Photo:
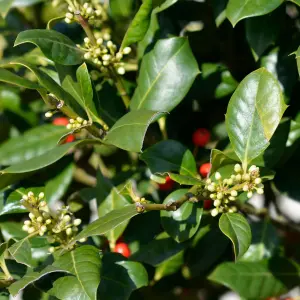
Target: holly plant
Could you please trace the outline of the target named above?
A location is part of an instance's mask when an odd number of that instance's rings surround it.
[[[300,299],[300,223],[299,191],[300,111],[298,74],[300,51],[300,1],[264,0],[36,0],[0,0],[0,233],[0,277],[1,299],[117,300],[136,299],[236,299]]]

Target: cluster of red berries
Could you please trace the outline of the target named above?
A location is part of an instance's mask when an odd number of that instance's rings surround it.
[[[69,122],[68,118],[64,117],[57,117],[59,118],[55,118],[52,122],[53,125],[60,126],[66,126],[70,123]],[[67,136],[64,142],[65,143],[70,143],[74,141],[75,139],[75,135],[71,134]]]
[[[117,243],[115,247],[113,252],[119,253],[123,255],[124,257],[128,258],[131,254],[131,252],[127,244],[123,242],[118,242],[120,243]]]

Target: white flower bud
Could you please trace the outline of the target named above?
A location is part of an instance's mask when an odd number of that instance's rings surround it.
[[[69,12],[67,13],[66,14],[66,18],[71,19],[73,18],[73,14]]]
[[[257,166],[253,165],[249,168],[249,172],[254,172],[258,170]]]
[[[95,11],[96,15],[99,16],[102,14],[102,11],[98,9],[98,10]]]
[[[237,173],[241,172],[242,169],[240,164],[236,164],[234,167],[234,171]]]
[[[73,222],[73,223],[75,226],[79,226],[81,224],[82,220],[80,219],[75,219]]]
[[[227,180],[228,185],[232,185],[233,183],[233,179],[231,178]]]
[[[239,180],[240,182],[242,178],[241,174],[237,174],[235,177],[235,180],[239,182]]]
[[[83,121],[84,120],[80,117],[78,117],[76,118],[77,122],[82,123]]]
[[[84,55],[85,60],[86,59],[90,59],[91,57],[91,56],[90,52],[86,52]]]
[[[111,35],[110,34],[106,32],[106,33],[103,34],[104,41],[105,40],[110,40],[111,39]]]
[[[22,198],[22,199],[26,201],[27,199],[28,201],[28,196],[27,195],[23,195]]]
[[[87,241],[87,239],[85,238],[81,238],[83,239],[79,239],[79,242],[83,243]]]
[[[117,73],[120,75],[124,75],[126,71],[124,67],[120,67],[117,69]]]
[[[54,253],[55,252],[55,248],[53,247],[51,247],[47,250],[51,253]]]
[[[102,57],[103,61],[107,61],[111,59],[111,55],[109,54],[104,54]]]
[[[72,123],[71,125],[70,123],[66,125],[66,128],[69,130],[71,130],[73,126],[72,127]]]
[[[216,194],[210,194],[210,198],[212,199],[216,199]]]
[[[219,200],[215,200],[214,202],[214,206],[217,207],[221,205],[221,201]]]
[[[208,185],[212,183],[212,181],[209,177],[206,181],[206,185],[207,183]]]
[[[207,189],[212,192],[215,191],[215,186],[211,184],[211,185],[208,186]]]
[[[43,197],[45,196],[43,192],[39,193],[39,194],[38,198],[41,199],[45,198]]]
[[[29,228],[29,226],[27,225],[23,225],[22,228],[22,230],[27,232]]]
[[[72,229],[71,228],[67,228],[66,231],[66,233],[68,236],[72,234]]]
[[[220,173],[218,172],[216,172],[215,175],[216,180],[220,180],[222,177]]]
[[[228,183],[228,179],[224,179],[223,182],[223,184],[227,184]]]
[[[237,199],[233,196],[229,196],[228,200],[229,199],[231,201],[235,201]]]
[[[116,59],[121,60],[123,58],[123,54],[119,52],[116,54]]]
[[[223,194],[220,192],[218,192],[217,195],[217,199],[221,200],[223,198]]]
[[[45,201],[41,201],[39,204],[40,207],[44,207],[47,206],[47,202]]]
[[[69,123],[72,124],[76,121],[75,120],[71,118],[70,120],[69,118]]]
[[[63,219],[65,222],[69,222],[71,219],[70,215],[65,215],[63,218]]]
[[[34,227],[29,227],[28,230],[29,235],[30,234],[34,232],[35,231]]]
[[[73,8],[70,6],[68,6],[68,10],[71,12],[73,12]]]
[[[70,24],[71,22],[72,21],[68,18],[66,18],[64,19],[67,24]]]
[[[219,213],[217,208],[216,208],[211,211],[211,215],[214,217],[218,215],[218,213]]]
[[[33,213],[29,213],[29,217],[31,220],[35,219],[35,217]]]
[[[264,190],[262,188],[258,188],[257,191],[258,194],[264,194]]]
[[[37,222],[41,223],[43,220],[44,219],[40,216],[38,217],[37,218]]]
[[[256,183],[254,184],[258,184],[257,185],[261,183],[262,181],[262,179],[260,178],[256,178],[254,182]]]
[[[26,220],[25,222],[24,220],[24,225],[29,225],[27,226],[31,225],[31,221],[30,220]]]
[[[97,40],[97,44],[100,45],[104,44],[103,43],[103,39],[102,38],[98,38]]]
[[[50,111],[49,111],[45,113],[45,117],[47,118],[51,118],[53,115],[54,114]]]
[[[130,47],[126,47],[123,49],[123,53],[127,55],[128,54],[131,52],[131,48]]]
[[[250,198],[253,196],[253,192],[251,191],[250,190],[247,194],[247,197]]]
[[[28,197],[33,197],[34,195],[35,194],[31,191],[28,192]]]
[[[244,179],[242,180],[249,181],[250,179],[250,174],[246,173],[247,174],[243,174],[242,178]]]
[[[248,191],[249,189],[249,187],[246,183],[243,187],[243,191]]]
[[[110,48],[114,45],[113,44],[112,41],[108,41],[107,43],[107,47]]]
[[[231,196],[236,197],[238,194],[236,190],[232,190],[231,192]]]
[[[46,222],[47,225],[51,224],[52,220],[51,222],[51,219],[47,219]]]
[[[88,15],[92,15],[93,13],[93,8],[92,7],[88,7],[86,11],[86,12]]]
[[[47,227],[44,225],[42,226],[40,227],[42,228],[40,228],[42,232],[46,232],[47,231]]]

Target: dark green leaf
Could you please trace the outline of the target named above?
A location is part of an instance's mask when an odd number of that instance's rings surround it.
[[[177,2],[179,1],[177,0],[153,0],[153,3],[155,7],[155,13],[161,12],[162,11],[168,8]]]
[[[211,152],[210,162],[212,167],[211,166],[210,174],[213,174],[222,167],[223,167],[230,164],[236,164],[237,162],[237,161],[229,157],[224,153],[222,151],[215,149],[214,148]]]
[[[248,249],[251,243],[252,236],[251,235],[251,229],[246,219],[242,215],[235,213],[226,213],[221,216],[219,222],[219,226],[222,232],[232,241],[235,255],[236,259],[241,258]]]
[[[149,264],[153,266],[157,266],[180,252],[187,247],[187,242],[182,243],[178,243],[165,232],[160,234],[154,239],[147,244],[142,246],[136,253],[132,254],[131,259],[134,260]]]
[[[254,1],[242,0],[229,0],[226,10],[226,14],[228,18],[234,27],[240,20],[251,17],[264,15],[269,13],[274,10],[282,4],[282,0],[258,0]]]
[[[145,0],[142,4],[134,18],[127,31],[124,37],[121,47],[121,49],[123,49],[128,46],[129,46],[134,43],[141,41],[144,37],[149,27],[152,10],[153,9],[152,0]]]
[[[147,109],[157,111],[170,111],[180,103],[189,90],[199,72],[197,63],[191,51],[188,40],[184,38],[178,38],[174,38],[159,40],[152,51],[148,52],[143,58],[140,72],[138,80],[138,84],[130,104],[131,109],[137,110],[142,109]]]
[[[169,172],[173,171],[178,172],[182,175],[186,175],[188,176],[195,177],[197,174],[196,162],[190,150],[177,141],[171,140],[167,140],[158,143],[151,147],[145,150],[140,156],[141,159],[146,162],[152,173],[162,173]]]
[[[25,43],[32,43],[39,47],[46,57],[55,62],[59,63],[63,65],[74,65],[82,63],[82,53],[76,45],[65,35],[60,33],[53,30],[34,29],[21,32],[18,36],[15,42],[15,46]]]
[[[96,300],[96,295],[98,286],[100,282],[100,274],[101,262],[99,250],[93,246],[86,245],[88,246],[82,246],[72,251],[67,253],[60,257],[54,262],[53,266],[60,268],[76,276],[81,286],[88,298],[92,300]]]
[[[85,228],[76,236],[76,240],[77,240],[91,236],[98,235],[102,235],[113,229],[124,222],[125,222],[133,217],[138,214],[137,210],[135,205],[130,205],[126,206],[121,209],[117,209],[112,211],[103,217],[100,218],[90,224]]]
[[[194,203],[186,202],[180,208],[175,211],[160,211],[162,225],[166,232],[174,239],[178,242],[182,242],[187,240],[191,238],[196,232],[200,226],[201,218],[203,210],[199,204]],[[180,189],[173,192],[165,199],[163,203],[166,204],[170,202],[176,201],[183,197],[188,191],[188,189]]]
[[[264,151],[268,147],[270,139],[274,133],[287,106],[284,102],[282,92],[277,80],[265,69],[262,68],[249,74],[240,84],[234,93],[229,103],[226,115],[226,125],[229,137],[233,147],[237,155],[241,161],[245,170],[250,162]]]
[[[26,237],[25,238],[13,244],[8,250],[11,256],[19,263],[24,264],[30,267],[32,266],[31,243],[30,245],[29,239],[30,238]]]
[[[32,283],[38,280],[44,276],[51,273],[56,272],[64,272],[66,271],[59,269],[61,268],[54,267],[50,265],[51,266],[48,266],[43,270],[39,273],[40,272],[29,272],[21,279],[12,284],[9,288],[9,292],[14,296],[15,296],[22,290],[27,286]]]
[[[107,144],[111,144],[122,149],[129,151],[136,152],[140,152],[142,148],[145,135],[146,131],[151,123],[156,120],[164,114],[164,113],[147,110],[140,110],[138,111],[132,111],[128,113],[116,122],[112,128],[109,131],[104,140]]]
[[[197,179],[196,178],[185,175],[181,175],[172,173],[168,173],[170,177],[173,181],[177,182],[182,185],[201,185],[201,180]]]
[[[135,0],[112,0],[109,2],[111,14],[112,18],[117,20],[123,18],[129,18],[133,11],[134,1]]]
[[[67,190],[71,182],[73,177],[74,167],[75,167],[73,163],[70,163],[63,169],[58,172],[55,177],[51,179],[46,183],[45,190],[45,195],[48,203],[54,203],[61,199]]]
[[[276,257],[268,261],[250,262],[224,263],[219,265],[209,277],[210,280],[217,282],[239,293],[241,297],[252,300],[263,299],[270,297],[280,296],[299,283],[299,269],[297,265],[286,259]]]
[[[145,269],[142,264],[136,262],[130,261],[125,261],[123,256],[117,254],[109,253],[103,256],[103,265],[101,282],[99,287],[98,294],[98,299],[113,300],[120,300],[129,299],[131,292],[137,289],[148,285],[148,275]]]
[[[1,145],[0,150],[0,164],[5,165],[9,165],[16,164],[43,154],[48,151],[54,148],[57,144],[62,136],[66,134],[68,131],[65,127],[59,126],[49,125],[43,125],[32,129],[24,133],[24,135],[9,140],[5,143]]]
[[[0,69],[0,81],[1,81],[12,84],[29,89],[37,89],[42,87],[37,84],[19,76],[5,69],[1,68]],[[0,4],[1,6],[1,2]]]

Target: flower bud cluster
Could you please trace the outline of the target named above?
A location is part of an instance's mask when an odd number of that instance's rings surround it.
[[[82,4],[79,3],[75,0],[73,0],[68,7],[68,11],[65,16],[65,22],[67,23],[71,23],[75,21],[76,19],[76,15],[81,15],[84,19],[88,21],[89,24],[96,27],[101,27],[104,22],[108,20],[108,15],[106,10],[103,5],[98,1],[100,0],[91,0]]]
[[[253,165],[247,170],[249,171],[243,173],[241,165],[237,164],[234,167],[235,174],[233,174],[228,178],[223,179],[220,173],[218,172],[215,173],[215,177],[216,181],[212,181],[211,179],[206,179],[205,190],[203,194],[207,195],[207,191],[210,193],[209,196],[214,202],[213,203],[215,207],[211,212],[211,216],[216,216],[220,213],[227,213],[225,212],[233,213],[237,211],[237,208],[234,203],[239,195],[244,192],[247,192],[247,197],[250,199],[255,191],[259,194],[263,194],[264,192],[262,181],[260,177],[260,172],[259,167]]]
[[[66,248],[72,240],[78,231],[78,227],[81,223],[81,219],[75,219],[70,211],[68,207],[64,207],[55,214],[52,214],[49,209],[48,205],[44,199],[44,193],[41,193],[36,197],[33,192],[30,191],[27,195],[23,195],[22,200],[22,204],[30,211],[29,215],[29,219],[24,222],[22,229],[30,234],[35,235],[39,234],[41,236],[47,235],[49,243],[57,245],[49,248],[49,252],[52,253],[56,250],[60,248]],[[81,242],[85,242],[85,238],[79,241]],[[71,246],[74,247],[74,244]]]
[[[124,75],[125,73],[124,63],[122,62],[123,56],[128,54],[132,51],[130,47],[126,47],[122,50],[117,52],[117,46],[110,40],[105,40],[101,37],[96,40],[97,45],[93,45],[87,36],[84,40],[84,47],[78,46],[80,48],[85,51],[84,58],[91,61],[95,64],[98,65],[103,73],[108,73],[109,67],[113,67],[119,75]]]
[[[67,129],[70,130],[74,130],[72,131],[79,130],[83,127],[88,126],[89,122],[86,120],[84,120],[80,117],[75,118],[77,119],[69,119],[69,123],[66,126]]]

